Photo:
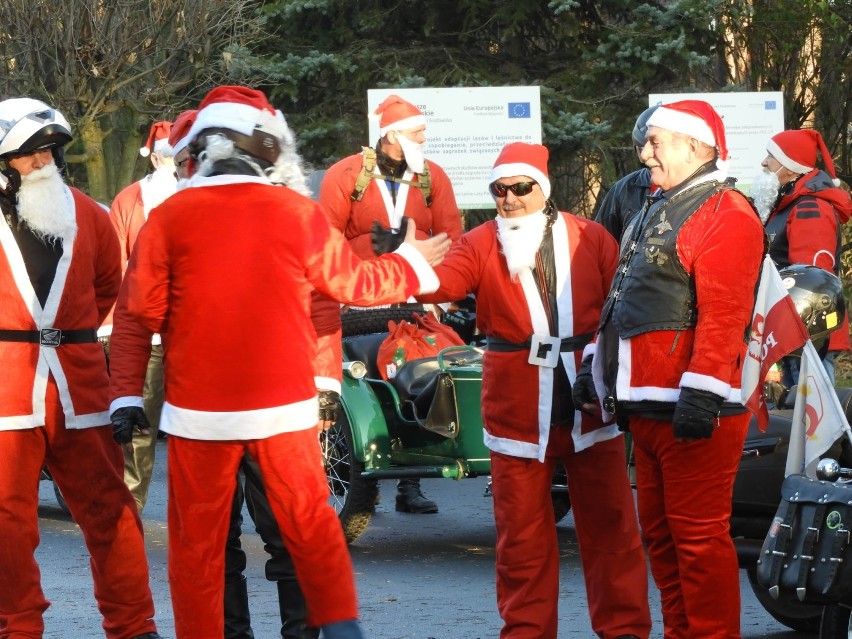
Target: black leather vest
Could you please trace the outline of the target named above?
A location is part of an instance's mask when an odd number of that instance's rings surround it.
[[[684,223],[711,197],[731,188],[723,183],[712,181],[689,186],[674,194],[669,194],[649,204],[640,217],[636,217],[636,225],[630,238],[622,248],[621,259],[603,310],[601,326],[611,320],[622,340],[653,330],[680,330],[696,326],[697,320],[696,297],[694,282],[681,263],[677,254],[677,238]]]

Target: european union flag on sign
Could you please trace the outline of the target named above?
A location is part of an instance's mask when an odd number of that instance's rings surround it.
[[[769,101],[765,101],[765,110],[776,110],[777,106],[777,104],[775,100],[771,100]]]
[[[508,118],[531,118],[530,102],[515,102],[513,103],[508,103]]]

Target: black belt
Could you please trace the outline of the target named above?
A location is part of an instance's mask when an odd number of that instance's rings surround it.
[[[489,336],[486,339],[486,345],[487,349],[495,352],[504,352],[527,351],[532,347],[531,338],[522,343],[515,343],[495,337]],[[560,352],[573,352],[583,349],[593,338],[596,333],[593,332],[560,339]]]
[[[98,341],[97,331],[93,329],[63,330],[56,328],[45,328],[38,330],[14,330],[0,329],[0,341],[30,343],[37,343],[43,346],[54,347],[66,344],[94,343]]]

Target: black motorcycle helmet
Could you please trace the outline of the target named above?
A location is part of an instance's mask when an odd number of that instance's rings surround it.
[[[633,146],[644,147],[646,140],[646,136],[648,127],[647,123],[651,116],[659,107],[659,105],[655,105],[643,111],[637,119],[632,132]]]
[[[778,272],[796,307],[798,313],[806,327],[816,350],[822,352],[823,347],[827,348],[828,339],[830,334],[841,327],[845,314],[845,301],[842,284],[837,276],[816,266],[797,264],[786,267]]]
[[[69,123],[61,113],[40,101],[29,98],[12,98],[0,102],[0,191],[9,196],[13,195],[20,187],[21,180],[17,170],[10,167],[9,160],[17,155],[22,155],[45,149],[50,149],[57,167],[61,172],[65,167],[63,147],[72,140]]]

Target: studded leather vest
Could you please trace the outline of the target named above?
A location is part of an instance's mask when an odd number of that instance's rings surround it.
[[[601,326],[611,320],[622,340],[653,330],[680,330],[693,327],[697,324],[696,292],[693,279],[680,262],[677,253],[677,238],[682,227],[706,201],[731,187],[723,183],[712,181],[686,187],[680,191],[646,203],[646,207],[635,220],[636,224],[630,238],[622,248],[621,259],[603,310]]]

